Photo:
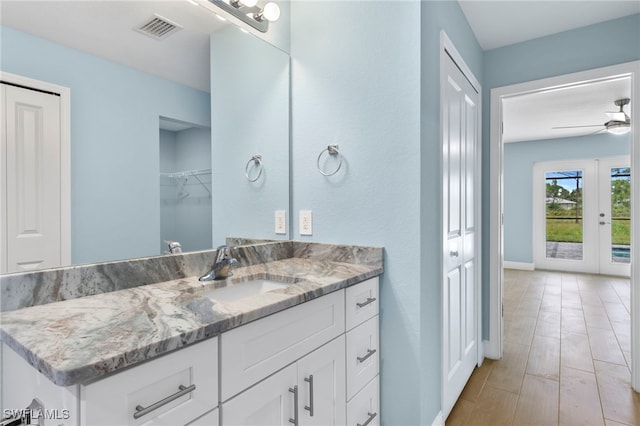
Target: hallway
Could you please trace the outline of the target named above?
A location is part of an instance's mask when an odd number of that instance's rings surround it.
[[[504,357],[500,361],[485,360],[482,366],[475,370],[446,422],[446,426],[469,425],[640,425],[640,395],[630,389],[630,291],[628,279],[604,276],[544,271],[527,271],[505,270],[504,293]]]

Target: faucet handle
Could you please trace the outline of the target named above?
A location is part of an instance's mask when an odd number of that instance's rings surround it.
[[[222,245],[217,248],[217,251],[216,262],[219,262],[226,258],[230,257],[229,247],[226,245]]]

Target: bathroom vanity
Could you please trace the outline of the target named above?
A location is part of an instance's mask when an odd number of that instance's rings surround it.
[[[3,367],[3,410],[19,410],[36,398],[44,405],[44,425],[290,425],[376,425],[379,420],[378,276],[382,273],[382,249],[284,242],[276,250],[269,244],[237,249],[239,264],[232,277],[221,281],[199,282],[197,275],[14,310],[2,313]]]

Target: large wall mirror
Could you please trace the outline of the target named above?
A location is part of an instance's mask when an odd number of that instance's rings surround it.
[[[164,240],[181,240],[185,251],[212,248],[225,242],[226,236],[262,239],[285,239],[290,235],[274,233],[274,211],[289,211],[290,85],[289,54],[227,22],[222,22],[211,11],[184,1],[139,1],[111,2],[63,1],[31,2],[3,0],[0,4],[0,71],[70,88],[70,175],[71,265],[161,255],[165,249]],[[171,34],[155,39],[136,30],[146,19],[161,18],[178,26]],[[251,183],[258,170],[255,162],[250,162],[255,155],[261,155],[261,176]]]

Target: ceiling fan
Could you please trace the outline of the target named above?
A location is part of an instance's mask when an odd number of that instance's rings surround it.
[[[603,124],[597,125],[569,126],[555,127],[553,129],[583,128],[584,127],[605,127],[591,134],[599,133],[605,131],[618,135],[628,133],[630,130],[630,118],[624,111],[624,106],[630,103],[630,98],[624,98],[622,99],[618,99],[613,103],[621,109],[617,112],[605,112],[611,119]]]

